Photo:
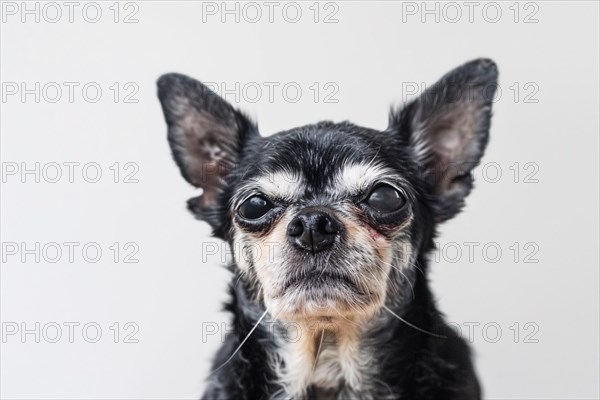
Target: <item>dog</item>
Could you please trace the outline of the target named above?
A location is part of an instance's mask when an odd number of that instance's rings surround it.
[[[400,399],[465,400],[482,397],[468,347],[438,310],[428,284],[428,254],[433,250],[437,226],[460,212],[473,185],[473,168],[477,166],[486,148],[498,73],[494,61],[479,58],[450,71],[413,101],[390,111],[388,127],[383,132],[346,122],[321,122],[262,137],[255,122],[197,80],[178,74],[165,74],[158,79],[158,94],[168,129],[168,139],[175,162],[186,181],[202,190],[202,195],[188,200],[189,211],[212,227],[213,235],[227,242],[233,251],[231,299],[225,308],[233,314],[232,328],[215,358],[203,399]]]

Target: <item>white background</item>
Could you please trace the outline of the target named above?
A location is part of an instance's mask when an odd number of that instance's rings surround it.
[[[228,320],[220,310],[229,276],[217,255],[206,256],[210,229],[185,211],[185,200],[197,194],[179,175],[170,155],[163,118],[155,93],[155,81],[162,72],[181,72],[208,82],[224,82],[229,90],[255,81],[264,91],[254,104],[255,91],[225,96],[258,119],[263,135],[323,119],[346,120],[377,129],[386,128],[388,107],[406,99],[411,82],[431,84],[449,69],[477,57],[492,57],[499,65],[501,96],[495,103],[490,143],[483,161],[494,168],[476,173],[476,187],[463,214],[441,227],[440,245],[447,255],[431,265],[432,282],[440,307],[468,338],[468,323],[475,323],[472,340],[478,372],[488,399],[598,399],[599,363],[598,182],[599,38],[597,2],[499,2],[483,11],[485,3],[478,3],[469,22],[469,7],[458,1],[459,21],[455,10],[438,3],[439,14],[422,15],[422,2],[339,2],[332,6],[321,5],[317,24],[311,2],[299,3],[303,15],[297,24],[284,20],[281,2],[269,22],[268,9],[261,2],[262,19],[255,23],[234,16],[206,15],[200,2],[151,2],[121,3],[116,24],[113,2],[98,2],[103,14],[97,23],[86,22],[79,2],[70,23],[67,7],[59,2],[63,17],[52,24],[57,11],[37,2],[41,21],[28,14],[4,12],[1,33],[1,79],[4,84],[1,114],[1,158],[4,173],[13,166],[34,168],[36,161],[52,180],[51,162],[61,164],[63,176],[57,184],[33,175],[6,175],[1,194],[2,243],[29,247],[50,243],[79,242],[72,264],[65,248],[59,262],[47,262],[55,253],[41,254],[40,262],[4,251],[1,272],[1,317],[4,331],[15,326],[33,329],[40,322],[40,343],[33,334],[7,336],[1,345],[1,396],[8,399],[196,398],[201,394],[210,359],[220,343],[220,335],[203,336],[203,330]],[[103,174],[98,183],[87,183],[82,174],[83,164],[97,162]],[[102,87],[102,97],[95,104],[83,97],[81,88],[91,81]],[[92,241],[104,251],[95,264],[82,258],[81,248]],[[34,95],[8,94],[11,82],[31,89],[40,81],[39,103]],[[136,242],[138,263],[124,263],[124,243]],[[92,328],[84,338],[81,326],[91,322],[103,328],[97,344],[85,341],[96,334]],[[137,324],[136,343],[123,343],[126,322]],[[137,164],[136,183],[124,183],[127,161]],[[292,88],[285,99],[281,87],[291,82],[303,91],[296,103]],[[71,184],[65,162],[80,162]],[[61,99],[51,104],[56,94],[49,82],[56,82],[64,88]],[[126,103],[122,97],[137,86],[136,103]],[[48,341],[56,336],[51,323],[64,327],[58,343]],[[486,242],[503,250],[498,261],[492,248],[481,254]],[[78,82],[71,104],[65,82]],[[80,323],[70,344],[67,322]],[[264,82],[278,82],[272,102]],[[122,249],[116,263],[110,246],[117,241]],[[465,242],[478,242],[471,261]],[[110,88],[116,81],[121,89],[117,103]],[[110,166],[121,163],[117,184]],[[338,23],[323,23],[324,16],[332,12]],[[119,322],[120,336],[114,344],[114,322]],[[310,88],[316,81],[321,90],[318,99]],[[138,23],[122,23],[131,11]],[[336,87],[333,104],[323,100]],[[246,18],[254,18],[256,9],[246,9]],[[87,8],[87,19],[95,18],[94,9]],[[531,264],[524,257],[537,249]],[[463,254],[456,263],[456,244]],[[493,184],[498,167],[503,175]],[[521,247],[516,259],[512,244]],[[495,339],[497,326],[503,335]]]

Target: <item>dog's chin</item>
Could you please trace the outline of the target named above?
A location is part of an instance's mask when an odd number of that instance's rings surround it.
[[[280,319],[291,321],[306,320],[321,320],[328,321],[341,318],[351,320],[363,319],[372,316],[383,304],[383,296],[379,293],[361,287],[352,280],[346,277],[329,275],[320,273],[299,279],[286,281],[278,295],[267,299],[267,305],[271,314]]]

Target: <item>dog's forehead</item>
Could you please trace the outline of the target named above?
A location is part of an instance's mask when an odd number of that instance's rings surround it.
[[[271,197],[291,200],[326,194],[352,194],[361,191],[376,181],[390,175],[392,171],[379,156],[380,148],[374,141],[367,140],[366,135],[371,134],[375,131],[365,132],[351,124],[319,124],[290,131],[264,139],[247,158],[247,162],[252,166],[241,183],[245,189],[261,192]]]

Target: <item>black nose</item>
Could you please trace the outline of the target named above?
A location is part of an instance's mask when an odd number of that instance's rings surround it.
[[[315,252],[321,251],[330,248],[335,241],[336,237],[342,233],[343,226],[337,219],[327,212],[318,208],[306,208],[300,212],[297,216],[292,219],[287,228],[288,240],[296,247],[303,250]]]

